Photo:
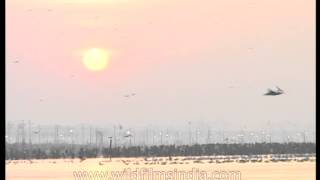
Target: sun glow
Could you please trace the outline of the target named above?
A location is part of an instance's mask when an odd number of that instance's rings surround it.
[[[106,68],[109,62],[110,55],[106,50],[95,48],[93,48],[88,50],[84,53],[83,60],[84,65],[88,68],[86,69],[88,69],[92,71],[100,71]]]

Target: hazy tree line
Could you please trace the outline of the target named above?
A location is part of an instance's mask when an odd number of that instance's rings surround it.
[[[112,148],[83,145],[57,144],[42,144],[38,145],[26,144],[6,144],[6,159],[35,159],[80,158],[110,157],[146,157],[169,156],[198,156],[221,155],[247,155],[270,154],[293,154],[316,153],[316,148],[315,143],[250,143],[245,144],[211,144],[179,145],[143,146],[117,147]]]

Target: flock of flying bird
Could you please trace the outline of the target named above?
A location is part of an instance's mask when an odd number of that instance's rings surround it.
[[[122,97],[128,98],[132,97],[136,95],[136,93],[130,93],[132,94],[127,94]],[[15,60],[11,62],[15,64],[17,64],[21,62],[19,60]],[[40,103],[41,102],[45,99],[40,98],[42,99],[39,99]],[[72,74],[71,77],[72,78],[74,78],[76,76]]]
[[[276,85],[276,90],[273,90],[269,88],[268,90],[267,88],[267,92],[263,95],[268,96],[275,96],[279,95],[284,94],[284,91],[277,86]],[[135,93],[130,93],[132,94],[127,94],[122,97],[128,98],[132,97],[136,95]],[[13,60],[15,61],[11,61],[16,64],[20,62],[19,60]],[[74,76],[75,75],[71,75],[72,79]],[[40,101],[43,101],[43,99],[40,99]]]
[[[275,96],[279,95],[284,94],[284,91],[283,90],[276,86],[277,89],[276,90],[268,89],[267,88],[267,92],[263,95],[268,96]],[[129,98],[135,96],[136,94],[134,93],[130,93],[132,94],[128,94],[124,95],[125,98]],[[16,64],[19,63],[19,60],[15,60],[12,62]],[[53,10],[51,9],[47,9],[48,12],[50,12]],[[31,10],[33,9],[28,9],[29,12],[33,11]],[[249,50],[253,50],[253,48],[249,48]],[[74,76],[75,75],[71,75],[72,79]],[[43,100],[44,99],[40,99],[41,103]],[[97,17],[98,16],[94,17],[97,18]]]

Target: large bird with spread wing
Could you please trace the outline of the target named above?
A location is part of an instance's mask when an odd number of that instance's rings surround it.
[[[268,89],[268,92],[263,95],[267,96],[275,96],[280,95],[284,93],[284,91],[278,87],[277,88],[276,86],[277,90]]]

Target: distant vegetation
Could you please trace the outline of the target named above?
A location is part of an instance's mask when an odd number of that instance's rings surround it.
[[[28,144],[6,144],[6,159],[16,160],[17,159],[47,159],[52,158],[56,159],[63,158],[84,158],[107,157],[156,157],[165,156],[169,157],[174,156],[196,156],[229,155],[248,155],[271,154],[295,154],[316,153],[316,147],[315,143],[250,143],[246,144],[212,144],[178,145],[144,146],[117,147],[110,149],[106,147],[99,147],[95,145],[81,145],[59,144],[34,144],[36,145]]]

